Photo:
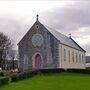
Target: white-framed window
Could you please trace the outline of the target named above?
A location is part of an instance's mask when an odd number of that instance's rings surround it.
[[[64,61],[66,61],[66,49],[64,49]]]
[[[76,64],[78,61],[78,54],[76,52]]]
[[[79,54],[79,63],[81,63],[81,54]]]
[[[72,61],[74,64],[74,50],[72,53]]]
[[[84,56],[82,54],[82,63],[84,63]]]
[[[70,50],[68,50],[68,60],[70,63]]]

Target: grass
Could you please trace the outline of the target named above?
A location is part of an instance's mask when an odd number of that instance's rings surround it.
[[[81,74],[71,73],[59,73],[57,74],[51,74],[47,75],[43,76],[45,75],[40,76],[36,76],[32,78],[26,79],[18,82],[12,83],[8,85],[1,87],[0,86],[0,90],[90,90],[90,75]]]

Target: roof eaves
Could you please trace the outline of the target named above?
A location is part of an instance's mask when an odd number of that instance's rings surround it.
[[[82,49],[82,51],[87,52],[78,44],[70,37],[70,38],[78,47]]]

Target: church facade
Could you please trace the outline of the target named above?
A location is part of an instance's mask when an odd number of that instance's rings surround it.
[[[32,26],[26,34],[21,40],[18,44],[19,54],[19,69],[24,70],[31,68],[41,69],[50,68],[63,68],[67,69],[70,68],[85,69],[85,50],[78,45],[72,38],[71,36],[69,37],[66,36],[56,31],[51,28],[50,28],[47,26],[45,26],[39,22],[38,17],[37,15],[37,19],[33,26]]]

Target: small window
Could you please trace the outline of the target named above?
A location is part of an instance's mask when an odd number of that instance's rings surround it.
[[[34,27],[37,29],[40,27],[37,25]]]

